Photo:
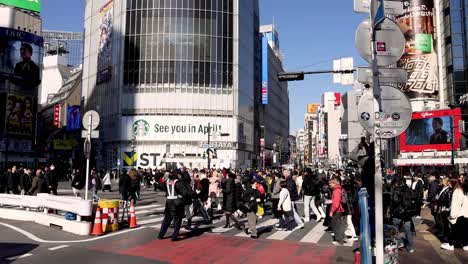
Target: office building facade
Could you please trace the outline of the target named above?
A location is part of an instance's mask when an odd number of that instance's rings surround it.
[[[116,1],[93,0],[86,2],[84,59],[83,68],[83,92],[85,108],[97,110],[101,116],[101,138],[96,141],[96,158],[101,166],[178,167],[207,167],[207,147],[213,150],[211,167],[251,167],[254,154],[254,125],[255,55],[258,36],[258,1],[244,0],[161,1],[157,0],[138,1],[134,0]]]

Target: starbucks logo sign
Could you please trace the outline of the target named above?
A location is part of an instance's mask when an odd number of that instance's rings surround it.
[[[132,128],[133,134],[140,137],[145,136],[148,134],[150,125],[149,124],[146,120],[142,120],[142,119],[134,122]]]

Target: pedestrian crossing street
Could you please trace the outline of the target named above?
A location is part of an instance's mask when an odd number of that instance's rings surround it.
[[[281,231],[276,229],[274,225],[278,223],[278,220],[273,218],[268,214],[261,219],[257,219],[257,232],[260,239],[279,240],[295,241],[304,243],[325,244],[330,244],[333,240],[331,233],[326,231],[327,227],[323,226],[323,222],[317,223],[313,220],[305,224],[304,228],[291,231]],[[154,199],[154,197],[149,199],[145,199],[138,202],[135,207],[135,211],[138,225],[148,227],[154,229],[160,229],[164,216],[164,199],[161,197]],[[208,233],[228,236],[243,237],[250,237],[241,230],[239,230],[234,227],[224,228],[225,222],[225,218],[223,214],[215,214],[212,220],[212,224],[203,224],[203,219],[200,215],[192,218],[192,228],[202,229]],[[342,246],[348,247],[359,246],[351,241],[349,241]],[[187,225],[183,222],[181,230],[181,234],[189,231],[183,228]],[[239,220],[247,225],[247,219],[244,218]]]

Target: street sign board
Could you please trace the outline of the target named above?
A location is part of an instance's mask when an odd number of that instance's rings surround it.
[[[382,67],[388,66],[394,64],[396,64],[403,54],[404,52],[406,42],[404,36],[399,27],[396,23],[387,18],[385,18],[381,24],[380,28],[375,31],[375,43],[377,66]],[[356,32],[355,43],[358,50],[362,58],[366,60],[368,63],[372,63],[371,36],[371,29],[370,20],[366,18],[359,26]]]
[[[88,130],[82,130],[82,138],[87,138],[89,134],[90,134],[91,134],[91,138],[99,138],[99,131],[97,130],[92,130],[91,133],[88,132]]]
[[[83,117],[82,122],[84,128],[87,129],[89,128],[89,120],[91,116],[91,128],[92,130],[96,129],[99,125],[100,121],[100,117],[98,113],[96,111],[92,110],[90,110],[85,113]]]
[[[399,68],[378,68],[379,78],[379,82],[385,84],[389,84],[406,83],[408,78],[407,72],[403,69]],[[357,78],[358,82],[366,84],[371,84],[373,80],[372,68],[366,67],[358,67],[357,72]]]
[[[361,124],[370,134],[374,135],[374,123],[377,118],[379,121],[379,126],[376,131],[377,133],[376,137],[384,139],[392,138],[398,136],[407,129],[411,121],[412,113],[411,103],[405,94],[398,89],[391,86],[381,86],[381,101],[380,112],[378,103],[375,99],[372,90],[367,91],[361,98],[358,107],[358,118]]]
[[[384,0],[373,0],[375,1],[371,1],[371,15],[373,23],[373,27],[375,27],[383,22],[385,18],[384,5]]]
[[[352,57],[348,57],[346,58],[342,58],[338,60],[334,60],[333,63],[333,70],[336,71],[349,71],[354,69],[354,61]],[[352,73],[348,73],[344,74],[340,73],[334,73],[333,76],[333,82],[335,83],[339,83],[343,85],[350,85],[354,84],[354,74]]]
[[[384,2],[384,6],[385,10],[384,9],[385,14],[399,15],[403,14],[403,4],[401,0],[393,1],[389,0],[385,0]],[[360,13],[369,13],[371,0],[354,0],[354,11]]]

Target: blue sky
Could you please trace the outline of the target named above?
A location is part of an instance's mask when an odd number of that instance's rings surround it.
[[[287,71],[327,70],[332,68],[332,60],[341,57],[351,56],[355,58],[355,65],[364,65],[358,54],[354,44],[355,31],[360,22],[365,18],[365,14],[356,14],[353,10],[353,1],[349,0],[331,1],[305,0],[260,0],[261,24],[270,24],[274,22],[280,35],[280,43],[281,49],[285,56],[285,67]],[[305,80],[300,82],[293,82],[289,83],[290,99],[290,128],[291,132],[303,127],[304,114],[308,103],[320,102],[322,93],[329,91],[344,92],[351,87],[343,87],[332,83],[332,75],[312,75],[306,76]],[[44,0],[42,12],[43,24],[43,29],[77,31],[83,31],[84,0]]]

